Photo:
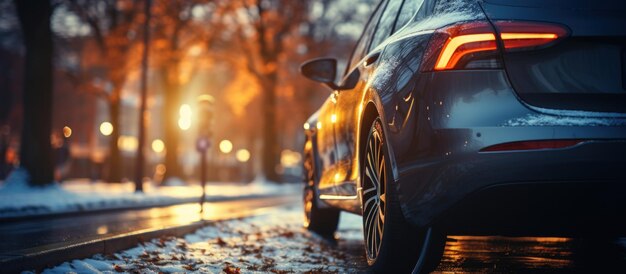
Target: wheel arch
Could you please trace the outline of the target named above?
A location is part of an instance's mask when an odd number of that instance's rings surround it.
[[[355,160],[357,161],[356,168],[358,168],[357,185],[357,192],[359,201],[361,201],[361,192],[362,186],[361,179],[361,159],[365,149],[365,141],[368,136],[370,127],[375,120],[375,119],[380,118],[382,125],[383,132],[385,136],[385,141],[387,145],[390,161],[393,180],[395,182],[398,178],[397,166],[393,147],[390,142],[389,134],[389,130],[385,121],[384,111],[377,108],[376,99],[368,101],[364,101],[364,105],[361,116],[357,142],[357,153]]]
[[[358,136],[359,140],[357,160],[361,161],[360,160],[364,152],[366,142],[362,141],[367,139],[369,132],[369,128],[372,124],[376,118],[380,116],[378,110],[373,102],[369,102],[363,109],[363,114],[361,119],[361,123]]]

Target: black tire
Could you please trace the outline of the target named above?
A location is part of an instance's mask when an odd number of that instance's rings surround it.
[[[401,211],[398,192],[393,182],[390,165],[389,154],[380,120],[378,117],[371,125],[365,147],[361,163],[362,199],[363,221],[366,255],[368,264],[373,272],[400,273],[428,273],[436,268],[442,255],[445,244],[445,237],[431,228],[418,229],[411,226],[406,222]]]
[[[305,158],[304,166],[305,178],[305,184],[303,194],[304,220],[304,227],[323,236],[332,237],[337,228],[340,215],[340,210],[333,208],[321,208],[318,206],[317,193],[315,186],[315,181],[316,173],[312,155],[309,152]]]

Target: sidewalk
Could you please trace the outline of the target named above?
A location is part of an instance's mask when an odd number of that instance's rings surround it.
[[[134,193],[134,182],[120,183],[92,182],[86,179],[71,180],[43,188],[30,188],[23,183],[22,173],[12,173],[12,178],[7,178],[7,182],[0,182],[0,219],[29,217],[86,212],[107,210],[140,208],[164,206],[184,203],[199,202],[202,191],[201,187],[198,183],[189,185],[175,186],[155,186],[149,183],[144,183],[144,193]],[[209,182],[206,188],[207,202],[235,199],[251,198],[284,193],[297,193],[301,189],[301,184],[286,184],[282,185],[257,180],[248,184],[219,182]]]
[[[119,272],[136,273],[363,273],[367,264],[363,255],[361,216],[343,212],[336,237],[332,240],[326,239],[308,231],[302,227],[302,206],[285,206],[269,208],[264,212],[247,218],[218,221],[208,223],[196,230],[170,237],[160,237],[111,252],[104,251],[97,255],[72,258],[40,272],[49,274],[64,273],[114,273]],[[35,271],[25,273],[40,273]]]

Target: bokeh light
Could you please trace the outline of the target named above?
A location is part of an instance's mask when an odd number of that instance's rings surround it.
[[[133,136],[127,136],[123,135],[118,138],[118,140],[117,145],[120,150],[128,152],[133,152],[137,150],[138,146],[138,141],[137,137]]]
[[[231,152],[233,148],[233,145],[231,141],[229,140],[222,140],[219,144],[219,148],[221,152],[226,154]]]
[[[155,173],[158,175],[164,175],[166,171],[167,170],[165,165],[163,164],[158,164],[155,168]]]
[[[244,163],[248,161],[250,158],[250,152],[246,149],[239,149],[236,153],[236,159],[240,162]]]
[[[152,141],[151,146],[153,151],[157,153],[161,153],[165,150],[165,146],[164,142],[160,139],[156,139]]]
[[[111,135],[114,129],[112,124],[109,122],[104,122],[102,123],[101,123],[99,128],[102,135],[107,136]]]
[[[290,149],[286,149],[281,152],[281,156],[280,161],[282,166],[285,167],[294,167],[300,165],[301,159],[302,158],[300,153],[296,151],[288,150]]]
[[[190,106],[187,104],[182,104],[179,110],[179,117],[178,124],[179,128],[185,131],[191,128],[192,111]]]
[[[63,134],[65,138],[67,138],[71,137],[72,133],[72,129],[68,126],[64,126],[63,129]]]

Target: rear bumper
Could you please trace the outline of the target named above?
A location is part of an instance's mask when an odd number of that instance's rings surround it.
[[[582,181],[578,182],[570,181],[568,182],[545,182],[506,184],[501,184],[485,188],[470,194],[457,204],[448,210],[438,219],[437,226],[450,234],[457,235],[481,235],[538,236],[572,236],[599,235],[606,236],[610,235],[621,236],[626,235],[626,198],[626,181]]]
[[[596,226],[625,232],[626,210],[626,141],[598,141],[586,142],[570,148],[562,149],[530,151],[515,151],[491,153],[463,153],[412,165],[405,168],[396,182],[400,190],[403,212],[408,221],[417,226],[439,225],[456,234],[516,234],[520,232],[542,235],[584,232]]]

